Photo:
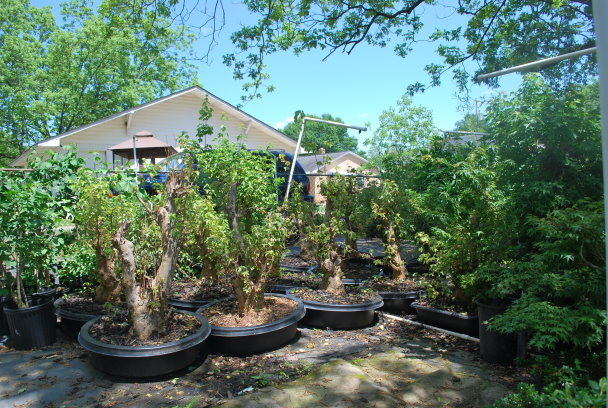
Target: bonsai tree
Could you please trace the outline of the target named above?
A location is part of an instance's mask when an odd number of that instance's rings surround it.
[[[318,264],[323,277],[321,289],[337,295],[345,294],[344,285],[342,281],[342,262],[345,256],[352,248],[355,236],[354,232],[349,227],[349,217],[353,215],[352,202],[358,188],[355,178],[336,175],[323,182],[321,186],[321,192],[326,198],[324,217],[321,223],[310,223],[305,229],[306,238],[312,243],[314,257]],[[336,240],[340,236],[345,237],[345,243],[341,248]]]
[[[118,261],[118,254],[112,243],[113,237],[121,224],[129,219],[133,219],[138,216],[136,204],[131,194],[117,194],[118,190],[128,191],[136,187],[133,183],[133,175],[125,172],[118,172],[110,174],[98,159],[97,166],[98,170],[82,169],[74,184],[74,188],[79,191],[78,200],[74,210],[74,215],[76,227],[76,241],[74,246],[82,247],[94,254],[95,274],[98,286],[95,291],[95,301],[102,304],[107,302],[116,303],[121,299],[122,289],[119,276],[116,272]]]
[[[149,195],[139,187],[133,172],[116,172],[110,175],[103,169],[100,177],[83,177],[81,182],[82,191],[76,217],[79,239],[88,240],[96,255],[97,272],[100,284],[96,291],[96,300],[102,302],[120,300],[124,295],[131,334],[141,340],[164,331],[169,309],[167,305],[169,292],[179,252],[179,241],[176,232],[176,198],[192,192],[192,188],[184,181],[185,174],[169,173],[163,190],[154,195]]]
[[[223,266],[223,260],[226,254],[225,250],[229,245],[230,236],[228,223],[222,213],[216,211],[214,201],[209,195],[189,194],[177,199],[177,233],[181,238],[181,244],[180,257],[178,261],[178,268],[186,273],[193,274],[192,266],[200,267],[200,278],[209,278],[214,282],[218,282],[221,277]]]
[[[391,272],[394,281],[404,280],[409,277],[406,264],[402,258],[399,249],[399,232],[403,219],[400,213],[400,198],[399,189],[396,183],[390,180],[386,180],[379,185],[368,187],[375,190],[371,202],[371,209],[373,217],[377,220],[385,250],[385,254],[382,262]]]
[[[164,192],[152,197],[142,194],[138,190],[135,194],[143,209],[143,218],[138,220],[131,219],[122,221],[112,240],[113,246],[117,251],[122,263],[121,279],[132,332],[138,338],[147,339],[154,333],[161,333],[165,330],[168,308],[168,300],[179,251],[179,241],[174,233],[176,208],[175,199],[189,190],[182,188],[183,175],[176,173],[170,173],[167,179]],[[135,226],[140,229],[137,234],[144,237],[144,245],[140,245],[141,253],[136,253],[136,245],[130,238],[129,230]],[[160,251],[156,253],[145,246],[148,236],[151,241],[160,246]],[[141,219],[151,224],[142,225]]]
[[[452,161],[423,155],[419,160],[434,161],[433,180],[422,194],[422,201],[426,204],[423,216],[435,224],[428,232],[419,232],[417,236],[425,252],[421,258],[431,266],[430,285],[428,291],[431,296],[439,294],[456,302],[469,304],[476,295],[473,283],[476,271],[479,267],[489,264],[499,264],[508,257],[507,251],[509,247],[511,234],[508,209],[509,203],[508,196],[497,184],[497,175],[495,169],[495,158],[491,150],[481,147],[473,149],[463,160]]]
[[[279,268],[279,262],[285,249],[285,240],[288,234],[287,221],[278,207],[277,198],[277,189],[280,181],[274,177],[275,167],[274,156],[260,151],[249,151],[242,145],[230,142],[220,135],[219,143],[212,148],[196,148],[192,150],[197,169],[203,176],[203,189],[213,201],[216,212],[213,223],[224,223],[214,233],[227,233],[227,239],[221,238],[214,243],[223,245],[221,262],[224,276],[229,279],[237,300],[238,310],[242,314],[263,308],[265,287],[269,277],[276,274]]]

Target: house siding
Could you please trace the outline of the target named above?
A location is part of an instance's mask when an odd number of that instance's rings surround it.
[[[146,130],[150,132],[158,139],[174,147],[178,147],[178,137],[184,132],[195,137],[202,104],[201,93],[189,92],[161,102],[147,106],[132,113],[130,126],[127,130],[128,114],[100,123],[65,136],[60,139],[61,146],[75,145],[78,151],[78,155],[85,158],[88,167],[93,167],[94,163],[92,153],[98,153],[103,160],[112,161],[112,153],[108,148],[129,138],[139,131]],[[277,137],[278,133],[252,119],[229,112],[229,107],[210,97],[210,102],[213,109],[213,114],[208,123],[213,127],[215,134],[207,137],[207,144],[216,144],[215,139],[223,124],[225,128],[224,134],[234,143],[239,135],[244,135],[243,142],[251,149],[270,147],[287,151],[293,153],[295,147]],[[12,163],[16,166],[24,166],[27,162],[25,157]],[[48,149],[40,147],[36,149],[38,153]]]

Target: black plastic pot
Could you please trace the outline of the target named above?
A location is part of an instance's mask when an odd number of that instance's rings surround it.
[[[4,306],[9,304],[10,300],[3,297],[0,297],[0,336],[7,335],[9,335],[9,330],[8,323],[6,317],[4,313]]]
[[[317,269],[317,265],[306,266],[302,267],[293,266],[285,265],[279,265],[280,269],[285,271],[292,272],[307,272],[315,274],[313,272]]]
[[[495,316],[502,314],[507,308],[511,301],[495,299],[484,303],[480,302],[476,303],[478,307],[479,325],[480,353],[482,358],[487,362],[508,365],[512,365],[517,357],[523,358],[525,356],[526,346],[525,337],[523,333],[504,334],[491,330],[488,326],[488,320]]]
[[[180,311],[194,316],[200,320],[201,326],[196,333],[174,342],[151,346],[119,346],[101,342],[90,336],[89,329],[100,317],[85,323],[82,327],[78,336],[78,341],[90,354],[91,361],[94,367],[101,371],[115,376],[133,378],[158,376],[170,373],[185,368],[201,357],[206,355],[206,342],[211,330],[210,326],[204,317],[188,311]]]
[[[31,305],[34,306],[44,304],[50,300],[54,300],[59,297],[63,294],[59,292],[53,287],[50,288],[41,288],[40,292],[36,292],[31,295]]]
[[[45,303],[21,309],[5,305],[4,311],[8,324],[10,335],[10,345],[16,349],[25,350],[50,345],[56,340],[56,318],[54,311],[53,300],[51,299]]]
[[[297,302],[297,309],[289,315],[281,319],[268,323],[260,325],[247,327],[222,327],[211,325],[211,332],[209,340],[209,346],[211,351],[218,354],[241,356],[250,355],[276,349],[281,347],[293,340],[297,334],[297,325],[306,312],[302,301],[298,298],[288,295],[272,293],[265,293],[265,296],[283,297],[291,299]],[[202,313],[205,308],[204,306],[196,313]]]
[[[415,302],[411,303],[411,305],[416,311],[418,318],[422,323],[459,333],[465,334],[474,337],[478,337],[479,333],[478,320],[478,316],[469,316],[454,312],[434,308],[421,305]]]
[[[343,284],[347,286],[355,286],[359,287],[363,286],[364,282],[362,279],[356,279],[344,278],[346,279],[342,279]]]
[[[269,285],[266,289],[267,293],[280,294],[288,294],[289,290],[290,290],[296,287],[296,285],[288,285],[276,284],[274,285]]]
[[[69,338],[73,340],[76,340],[82,326],[87,322],[100,316],[101,315],[70,312],[61,308],[64,302],[63,298],[59,298],[54,303],[55,309],[55,313],[60,319],[60,324],[59,326],[62,332]]]
[[[416,310],[410,306],[412,303],[419,298],[419,291],[411,291],[409,292],[379,292],[379,294],[382,298],[384,303],[380,310],[396,314],[416,314]]]
[[[202,307],[208,306],[218,301],[218,299],[200,300],[189,300],[169,299],[168,304],[179,310],[184,310],[192,312],[195,312]]]
[[[306,309],[306,314],[300,322],[302,325],[319,328],[327,328],[341,330],[345,330],[356,329],[370,326],[374,320],[375,314],[375,310],[383,306],[382,297],[378,296],[369,302],[357,304],[333,304],[303,300],[304,305]]]

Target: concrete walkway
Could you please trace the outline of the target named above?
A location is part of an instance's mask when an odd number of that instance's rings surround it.
[[[326,363],[309,375],[289,383],[267,388],[251,394],[238,397],[223,404],[222,408],[339,407],[349,408],[354,407],[401,407],[405,406],[422,407],[483,407],[497,400],[509,392],[508,388],[501,384],[464,356],[454,356],[447,358],[429,355],[417,346],[416,350],[396,348],[370,357],[348,361],[341,359]]]
[[[484,363],[478,357],[476,344],[441,334],[432,333],[414,326],[381,316],[373,327],[349,331],[334,331],[300,328],[299,337],[290,344],[272,352],[244,358],[216,356],[212,355],[180,372],[164,377],[136,381],[108,376],[96,371],[89,363],[87,354],[79,345],[59,336],[57,343],[39,350],[18,351],[0,345],[0,407],[32,408],[183,407],[195,400],[193,408],[216,406],[235,407],[305,407],[316,406],[345,407],[442,406],[480,407],[497,399],[515,387],[514,375],[518,370]]]

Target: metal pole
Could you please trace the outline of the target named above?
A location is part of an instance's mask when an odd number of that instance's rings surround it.
[[[135,166],[135,170],[136,174],[139,170],[139,167],[137,159],[136,148],[136,136],[134,133],[133,138],[133,151]]]
[[[296,149],[293,157],[293,161],[291,165],[285,197],[283,202],[287,203],[289,196],[291,184],[293,179],[293,175],[301,143],[301,140],[304,132],[305,126],[305,122],[308,121],[328,124],[329,125],[350,128],[355,129],[360,131],[367,131],[366,127],[352,125],[331,121],[316,118],[308,117],[303,117],[302,122],[301,129],[297,141]]]
[[[593,1],[593,12],[596,38],[598,67],[600,88],[600,105],[602,132],[602,153],[603,173],[604,205],[605,239],[608,239],[608,156],[608,2],[604,1]],[[608,303],[608,263],[605,272],[606,277],[607,305]],[[605,248],[605,259],[608,260],[608,245]],[[607,365],[607,374],[608,372],[608,363]]]
[[[495,77],[500,76],[514,72],[523,71],[530,69],[538,68],[543,66],[549,64],[561,61],[567,59],[578,57],[583,55],[590,54],[596,52],[598,47],[592,47],[590,48],[545,59],[521,65],[490,73],[486,74],[481,74],[476,77],[476,81],[481,81]]]
[[[284,203],[288,203],[289,194],[294,172],[298,154],[300,148],[301,142],[305,127],[305,123],[308,118],[304,117],[302,121],[301,129],[297,140],[296,149],[293,156],[293,160],[291,164],[287,187],[286,192],[284,199]]]

